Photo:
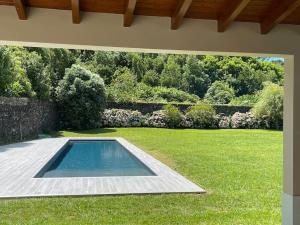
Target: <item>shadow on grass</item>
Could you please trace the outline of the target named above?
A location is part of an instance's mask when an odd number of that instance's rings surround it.
[[[84,135],[93,135],[97,134],[112,133],[116,132],[116,129],[112,128],[99,128],[97,129],[85,130],[75,131],[71,130],[67,130],[67,132],[70,132],[75,134],[76,136],[81,134]],[[63,137],[64,131],[54,131],[49,133],[53,137]]]

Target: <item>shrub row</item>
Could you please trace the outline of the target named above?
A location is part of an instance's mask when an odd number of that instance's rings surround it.
[[[184,116],[175,106],[168,105],[162,110],[153,112],[153,113],[144,115],[138,111],[119,109],[109,109],[105,110],[102,116],[102,123],[104,127],[145,127],[168,128],[194,128],[198,129],[211,128],[216,128],[225,129],[232,128],[247,129],[268,128],[267,123],[263,121],[260,121],[253,116],[251,112],[243,113],[237,112],[231,116],[227,116],[220,114],[216,115],[214,109],[206,105],[198,105],[189,109]]]

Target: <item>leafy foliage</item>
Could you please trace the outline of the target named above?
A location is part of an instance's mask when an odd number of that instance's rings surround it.
[[[252,106],[257,102],[259,98],[259,94],[254,94],[256,95],[243,95],[238,97],[234,97],[230,102],[229,104],[231,105],[240,106],[238,105],[247,106]]]
[[[65,127],[68,128],[82,129],[93,128],[99,127],[101,120],[99,119],[102,112],[104,111],[106,99],[106,94],[103,79],[99,75],[91,73],[91,72],[77,65],[73,65],[71,68],[67,69],[64,78],[60,81],[56,91],[58,101],[61,112],[63,122]]]
[[[136,99],[143,100],[141,101],[156,102],[186,102],[195,103],[200,100],[198,96],[179,90],[175,88],[157,87],[153,87],[153,88],[143,84],[138,84],[137,87],[136,96],[137,94]]]
[[[0,47],[0,95],[5,96],[9,96],[11,93],[11,87],[15,77],[15,74],[13,60],[10,53],[9,49],[4,47]]]
[[[75,64],[79,65],[102,77],[108,87],[115,86],[117,82],[121,80],[125,81],[123,73],[126,71],[132,75],[134,80],[134,91],[145,90],[146,94],[142,91],[140,96],[136,93],[130,94],[122,87],[120,92],[111,90],[112,96],[117,96],[116,100],[137,101],[146,99],[138,99],[142,96],[152,93],[149,99],[156,101],[187,101],[195,102],[182,97],[178,98],[160,97],[156,92],[169,92],[174,94],[176,91],[166,88],[173,88],[183,92],[179,95],[196,95],[200,98],[204,98],[209,88],[217,81],[221,81],[227,83],[230,87],[234,89],[235,97],[247,95],[254,95],[263,89],[263,83],[267,81],[282,85],[284,71],[281,64],[275,64],[258,58],[250,57],[235,57],[162,54],[144,53],[108,52],[100,51],[57,49],[35,48],[3,47],[7,52],[8,58],[1,58],[1,62],[10,59],[10,63],[1,63],[7,68],[2,68],[2,75],[9,71],[10,75],[2,79],[6,87],[1,87],[2,95],[17,96],[35,96],[40,99],[49,99],[56,100],[55,90],[60,80],[62,80],[66,69]],[[224,101],[221,96],[217,102],[228,102],[226,94]],[[141,83],[145,83],[148,87],[142,86]],[[133,80],[130,77],[128,84]],[[122,76],[118,81],[118,76]],[[149,87],[154,87],[151,91]],[[133,88],[132,83],[129,87]],[[7,77],[12,80],[6,80]]]
[[[261,93],[258,101],[254,106],[252,110],[254,116],[260,120],[266,121],[267,124],[266,124],[268,128],[274,128],[278,129],[282,128],[283,124],[283,87],[276,84],[271,83],[267,83]]]
[[[173,105],[169,104],[164,106],[165,116],[166,114],[166,120],[168,127],[172,128],[176,128],[179,127],[182,119],[182,114],[178,108]]]
[[[188,85],[188,91],[191,93],[198,95],[199,97],[203,97],[205,94],[208,88],[210,83],[209,74],[205,73],[204,67],[202,63],[198,60],[196,56],[188,56],[186,59],[186,63],[184,67],[183,66],[184,73],[184,77],[186,78]]]
[[[136,92],[135,94],[136,86],[136,80],[134,76],[131,71],[127,68],[124,68],[117,70],[114,75],[115,79],[114,78],[108,90],[109,99],[118,102],[127,102],[136,101]]]
[[[226,82],[222,81],[215,81],[210,87],[207,92],[205,96],[205,101],[206,99],[209,103],[216,104],[225,104],[229,103],[234,96],[234,91]]]
[[[175,58],[169,56],[168,61],[165,65],[164,70],[163,70],[161,75],[160,82],[162,85],[163,86],[171,88],[184,89],[185,83],[184,77],[182,76],[180,66],[176,63]]]
[[[151,70],[147,71],[143,77],[142,82],[147,85],[152,86],[158,86],[160,83],[160,78],[159,74],[155,71],[154,70]]]
[[[212,106],[204,103],[200,103],[197,105],[193,106],[189,108],[186,114],[187,118],[188,118],[193,122],[193,126],[196,128],[213,128],[215,124],[215,119],[216,113]]]
[[[35,93],[37,98],[45,100],[49,99],[50,95],[51,84],[50,75],[47,71],[48,68],[44,69],[44,64],[41,56],[34,52],[29,53],[23,55],[22,60],[22,66],[24,69],[26,74],[29,79],[32,86],[32,88]]]

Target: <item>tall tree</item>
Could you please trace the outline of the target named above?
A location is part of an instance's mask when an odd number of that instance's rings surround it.
[[[42,57],[35,52],[25,52],[25,53],[22,58],[22,66],[24,69],[26,74],[29,79],[32,86],[33,91],[36,93],[36,97],[44,100],[49,99],[51,87],[51,83],[49,73],[45,72],[44,69],[45,66],[43,62]]]
[[[11,86],[15,78],[14,67],[13,61],[8,48],[4,47],[0,47],[0,95],[3,96],[7,96],[11,94]]]
[[[182,75],[180,66],[177,64],[174,58],[175,57],[170,56],[168,59],[167,63],[166,63],[163,71],[162,72],[160,80],[161,85],[167,87],[172,87],[184,90],[188,89],[187,88],[187,83],[183,75]]]
[[[189,93],[192,93],[197,95],[202,98],[205,94],[210,84],[210,79],[208,74],[206,74],[200,62],[197,58],[196,56],[188,56],[186,60],[186,64],[183,68],[184,72],[184,77],[185,75],[188,85],[188,89]]]

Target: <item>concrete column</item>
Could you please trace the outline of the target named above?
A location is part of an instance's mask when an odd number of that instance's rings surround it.
[[[300,225],[300,56],[296,57],[287,57],[285,61],[285,87],[284,110],[284,173],[282,207],[282,225]]]

